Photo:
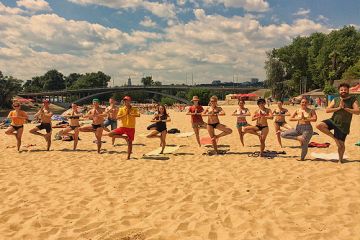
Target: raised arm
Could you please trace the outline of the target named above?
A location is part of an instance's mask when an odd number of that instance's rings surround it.
[[[310,117],[305,120],[312,122],[316,122],[317,120],[317,115],[315,110],[312,110],[310,114],[311,114],[311,117]]]
[[[353,106],[352,104],[353,109],[348,108],[344,108],[344,110],[352,114],[354,114],[359,115],[360,113],[359,104],[357,100],[353,103]]]
[[[335,107],[335,100],[332,100],[328,107],[325,109],[326,113],[330,113],[335,112],[341,109],[341,105],[340,103],[339,107],[335,108],[334,105]]]
[[[297,121],[300,119],[296,116],[298,115],[297,110],[292,114],[291,115],[289,119],[291,121]]]

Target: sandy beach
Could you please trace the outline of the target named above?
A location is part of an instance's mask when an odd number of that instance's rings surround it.
[[[152,116],[142,115],[137,122],[133,159],[127,160],[125,141],[117,140],[114,148],[109,137],[103,137],[103,154],[97,154],[93,133],[81,133],[77,151],[72,151],[72,142],[53,141],[50,152],[45,151],[45,141],[42,137],[31,136],[28,132],[32,125],[25,125],[23,146],[32,144],[37,146],[23,147],[21,154],[11,147],[16,145],[15,138],[6,136],[1,129],[0,150],[0,239],[51,239],[66,240],[70,239],[105,240],[196,240],[257,239],[356,240],[360,239],[360,147],[354,144],[360,140],[360,116],[354,116],[350,133],[346,142],[346,153],[349,157],[345,164],[311,158],[311,152],[336,152],[336,146],[329,138],[322,134],[313,137],[311,141],[332,143],[328,149],[311,148],[305,162],[296,161],[301,151],[298,142],[283,139],[284,149],[278,145],[272,120],[266,149],[287,152],[273,159],[249,157],[248,153],[259,150],[257,136],[245,135],[245,147],[241,146],[235,123],[235,117],[230,116],[237,106],[224,106],[227,115],[221,118],[222,122],[233,129],[233,133],[219,140],[222,149],[228,149],[227,154],[218,156],[202,155],[209,148],[196,146],[195,136],[182,139],[168,133],[167,144],[181,146],[176,152],[159,157],[143,158],[144,154],[159,147],[159,139],[148,139],[143,136]],[[167,128],[177,128],[184,132],[192,131],[189,115],[169,110],[172,121]],[[331,117],[321,109],[317,111],[319,121]],[[248,104],[253,113],[256,106]],[[286,106],[292,113],[295,107]],[[202,130],[201,135],[207,135],[207,130]],[[54,129],[54,135],[59,129]]]

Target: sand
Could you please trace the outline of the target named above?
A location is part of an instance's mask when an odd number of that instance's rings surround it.
[[[336,148],[333,142],[323,135],[313,137],[312,141],[332,143],[329,149],[309,149],[308,161],[297,162],[300,150],[296,141],[283,140],[284,148],[279,148],[272,123],[267,143],[268,150],[284,150],[288,153],[272,159],[248,157],[248,153],[258,150],[258,138],[250,135],[245,136],[246,146],[242,148],[235,126],[235,118],[229,116],[236,106],[225,106],[228,115],[221,120],[234,130],[233,134],[220,140],[223,149],[230,149],[226,155],[210,156],[202,155],[208,148],[197,148],[195,137],[179,138],[169,134],[166,143],[182,146],[174,154],[142,159],[143,154],[159,147],[159,141],[138,136],[145,132],[151,116],[143,115],[137,123],[137,136],[135,142],[133,159],[126,160],[126,147],[123,141],[117,140],[118,146],[113,147],[109,138],[103,145],[104,154],[96,154],[96,146],[92,141],[96,138],[90,133],[82,133],[77,152],[72,152],[72,142],[53,141],[52,150],[46,153],[44,139],[28,134],[31,125],[26,125],[23,144],[37,144],[18,154],[14,148],[5,148],[16,144],[14,138],[4,135],[4,130],[0,131],[2,137],[0,144],[0,239],[107,239],[136,240],[143,239],[180,240],[273,239],[313,239],[360,240],[360,148],[354,145],[360,138],[359,126],[360,117],[355,115],[347,144],[346,154],[350,156],[347,163],[341,165],[330,161],[311,159],[310,152],[335,152]],[[178,127],[182,132],[191,131],[190,118],[183,113],[170,111],[172,120],[168,128]],[[329,117],[323,110],[318,110],[319,121]],[[249,105],[253,112],[254,107]]]

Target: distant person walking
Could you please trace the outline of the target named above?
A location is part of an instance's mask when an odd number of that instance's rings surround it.
[[[333,99],[329,105],[326,109],[326,113],[333,113],[332,117],[320,123],[316,126],[319,130],[333,139],[337,145],[338,149],[339,159],[339,163],[343,163],[343,158],[345,151],[345,140],[347,136],[350,132],[350,127],[352,119],[353,114],[360,114],[359,105],[356,96],[349,96],[349,91],[350,85],[343,83],[338,86],[340,96]],[[330,132],[334,129],[334,133]]]

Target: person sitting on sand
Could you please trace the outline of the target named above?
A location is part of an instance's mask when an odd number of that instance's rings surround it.
[[[30,133],[36,135],[44,137],[47,143],[47,151],[50,151],[51,141],[52,127],[51,122],[51,118],[53,114],[50,110],[49,106],[50,102],[47,100],[43,100],[43,105],[40,109],[34,116],[35,119],[39,119],[40,121],[40,125],[38,125],[34,128],[30,130]],[[42,129],[46,129],[46,134],[43,134],[38,131],[44,130]]]
[[[313,128],[311,122],[317,122],[317,116],[315,110],[308,108],[309,101],[303,97],[300,103],[300,108],[295,111],[288,120],[293,121],[297,121],[298,123],[295,129],[291,129],[281,133],[281,137],[288,139],[297,140],[300,142],[302,150],[301,152],[300,161],[304,161],[308,151],[308,144],[310,140],[313,135]]]
[[[121,127],[115,129],[110,132],[108,136],[114,138],[122,138],[126,140],[128,147],[127,153],[128,153],[127,159],[131,159],[130,158],[132,151],[132,147],[135,135],[136,118],[140,116],[139,109],[131,105],[131,98],[130,96],[126,96],[123,98],[124,106],[120,108],[117,115],[117,120],[118,118],[121,122]]]
[[[192,127],[196,136],[196,140],[197,140],[199,146],[201,146],[199,133],[200,131],[200,129],[206,129],[206,123],[204,122],[201,114],[204,110],[202,106],[200,105],[199,104],[200,98],[199,100],[198,96],[193,96],[192,100],[191,101],[193,102],[193,106],[189,107],[187,114],[187,115],[191,115],[191,121]]]
[[[100,153],[101,149],[102,141],[101,141],[103,129],[102,125],[104,121],[104,119],[107,115],[104,111],[104,110],[100,108],[99,103],[99,99],[93,99],[92,104],[93,102],[93,107],[88,113],[84,115],[84,118],[87,118],[92,119],[92,123],[93,124],[80,127],[79,130],[81,132],[91,132],[95,133],[96,140],[97,146],[97,152]]]
[[[288,130],[293,128],[286,122],[286,116],[291,116],[288,110],[289,109],[283,108],[283,100],[278,100],[277,103],[277,110],[276,108],[273,112],[273,115],[275,118],[274,124],[275,130],[277,137],[278,142],[281,147],[282,147],[281,137],[280,135],[282,131],[282,128],[284,128]]]
[[[359,105],[358,101],[356,96],[350,96],[349,91],[350,85],[343,83],[338,86],[340,96],[332,100],[330,104],[326,109],[326,113],[333,113],[332,117],[320,123],[316,126],[320,131],[324,133],[330,137],[336,142],[338,149],[339,159],[339,163],[342,163],[345,150],[345,140],[347,136],[350,132],[350,127],[352,119],[353,114],[360,114]],[[334,133],[329,132],[334,129]]]
[[[119,108],[114,104],[116,104],[116,100],[114,98],[110,98],[109,101],[110,106],[109,106],[105,109],[105,113],[107,113],[107,119],[104,121],[103,125],[104,129],[106,132],[110,132],[110,130],[106,127],[110,126],[111,127],[111,131],[116,129],[117,127],[117,116]],[[115,138],[112,138],[112,144],[114,147],[115,139]]]
[[[238,130],[239,135],[242,146],[244,146],[244,141],[243,137],[244,135],[243,128],[249,125],[246,119],[246,116],[251,116],[250,112],[248,108],[245,108],[245,102],[243,99],[239,98],[238,103],[239,107],[233,112],[232,116],[236,116],[237,118],[236,127]]]
[[[24,128],[24,124],[28,118],[28,116],[26,112],[20,109],[21,107],[20,103],[16,102],[14,102],[12,106],[13,106],[14,110],[9,113],[8,118],[11,119],[11,124],[7,129],[4,134],[16,136],[15,137],[17,141],[17,150],[20,151],[22,136]]]
[[[157,113],[151,121],[155,123],[155,125],[150,125],[153,126],[148,129],[150,130],[154,130],[146,137],[150,138],[160,138],[160,145],[162,148],[160,154],[163,154],[164,148],[165,150],[166,142],[167,128],[166,123],[171,121],[170,117],[167,113],[166,108],[164,105],[159,105],[158,108]]]
[[[220,153],[219,152],[217,146],[217,139],[223,137],[232,133],[232,130],[226,126],[220,123],[219,116],[224,116],[225,114],[224,110],[220,107],[217,105],[218,99],[215,95],[210,98],[210,107],[209,107],[203,112],[202,116],[208,116],[207,129],[212,141],[212,144],[216,154]],[[215,133],[215,129],[217,129],[221,131],[221,133],[217,135]]]
[[[244,128],[244,133],[248,133],[253,134],[258,136],[260,141],[260,156],[264,156],[265,144],[267,136],[269,132],[268,123],[268,119],[273,119],[273,115],[270,109],[265,107],[266,101],[263,99],[258,99],[257,102],[258,107],[259,107],[255,112],[252,118],[252,121],[256,121],[256,125],[254,126],[249,125]]]
[[[82,114],[78,112],[78,108],[77,104],[73,103],[72,102],[71,108],[72,108],[70,112],[63,116],[68,118],[70,123],[69,124],[65,129],[60,131],[59,134],[61,136],[69,136],[70,131],[74,131],[74,133],[75,134],[71,135],[74,141],[73,150],[77,150],[76,149],[78,143],[79,131],[80,125],[79,120],[82,115]]]

